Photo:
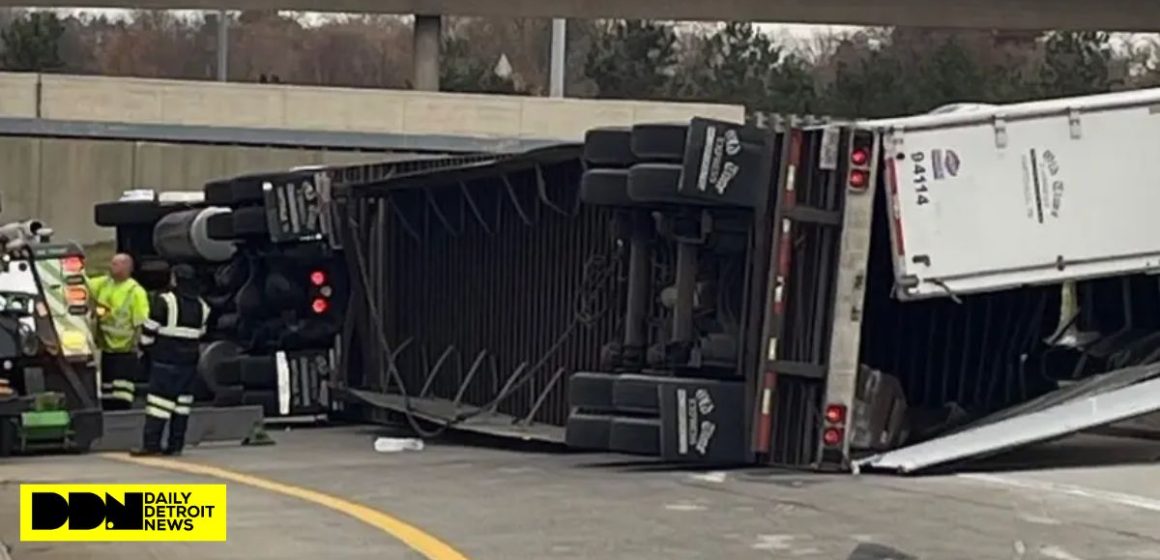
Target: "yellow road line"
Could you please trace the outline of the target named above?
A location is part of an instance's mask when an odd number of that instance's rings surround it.
[[[467,560],[467,557],[448,544],[412,525],[376,509],[317,491],[278,482],[213,466],[157,457],[134,457],[120,454],[104,453],[102,457],[129,463],[216,478],[239,483],[307,501],[347,515],[389,534],[430,560]]]

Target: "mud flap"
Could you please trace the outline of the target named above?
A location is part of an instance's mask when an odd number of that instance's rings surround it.
[[[689,378],[672,378],[655,384],[654,392],[659,395],[659,407],[663,423],[661,437],[660,454],[665,460],[720,464],[742,464],[753,460],[748,452],[744,415],[738,412],[744,410],[746,401],[745,386],[742,382]]]
[[[1041,442],[1131,419],[1160,410],[1160,364],[1149,364],[1109,372],[1045,395],[1022,405],[988,416],[953,433],[914,445],[871,456],[854,462],[854,470],[878,470],[909,473],[949,463],[991,455],[1018,447]]]

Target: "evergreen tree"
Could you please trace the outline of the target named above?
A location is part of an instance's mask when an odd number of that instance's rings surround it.
[[[0,32],[0,69],[12,71],[49,71],[61,68],[64,64],[59,55],[61,41],[65,28],[54,12],[31,12],[13,21],[7,28]]]
[[[677,38],[671,24],[644,21],[613,21],[607,23],[589,52],[585,65],[586,74],[595,82],[599,98],[623,98],[652,99],[666,97],[678,62]]]
[[[767,35],[748,23],[729,23],[710,35],[690,44],[696,51],[688,54],[678,74],[676,92],[678,97],[742,104],[752,111],[789,113],[808,113],[815,101],[814,80],[805,61],[779,46]]]
[[[1039,74],[1039,94],[1048,97],[1057,97],[1089,94],[1109,91],[1114,85],[1110,70],[1114,55],[1109,43],[1110,37],[1106,32],[1054,32],[1047,36],[1043,61]]]

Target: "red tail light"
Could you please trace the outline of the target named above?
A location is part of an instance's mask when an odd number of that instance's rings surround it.
[[[825,414],[825,420],[831,424],[841,424],[845,422],[846,418],[846,406],[833,404],[826,407]]]
[[[843,438],[844,432],[842,429],[836,428],[829,428],[823,431],[823,443],[827,446],[833,447],[841,444]]]
[[[84,268],[84,257],[74,256],[63,258],[61,264],[63,272],[67,274],[80,274]]]
[[[850,188],[858,190],[863,190],[867,187],[869,180],[867,172],[860,170],[852,170],[850,172],[848,181]]]
[[[853,165],[858,166],[862,166],[866,165],[869,160],[869,155],[867,151],[863,149],[855,149],[851,154],[850,160]]]
[[[320,270],[316,270],[310,273],[310,281],[312,285],[317,286],[322,286],[326,284],[327,278],[325,271]]]
[[[327,300],[323,298],[315,298],[312,303],[311,306],[312,311],[317,314],[322,314],[326,312],[329,308],[329,304]]]

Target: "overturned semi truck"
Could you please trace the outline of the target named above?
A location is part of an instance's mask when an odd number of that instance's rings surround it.
[[[583,145],[564,144],[513,154],[477,154],[296,170],[220,180],[207,185],[201,207],[221,208],[206,220],[207,237],[238,242],[230,263],[245,262],[244,284],[259,297],[238,288],[222,307],[230,353],[205,368],[210,398],[257,392],[270,414],[304,411],[374,421],[403,419],[425,437],[454,429],[704,463],[758,463],[822,469],[915,471],[1097,427],[1137,422],[1160,407],[1160,292],[1151,274],[1160,262],[1160,247],[1146,231],[1158,138],[1149,122],[1160,93],[1154,90],[1000,106],[957,107],[914,117],[772,130],[708,119],[590,130]],[[223,294],[235,285],[219,278]]]

